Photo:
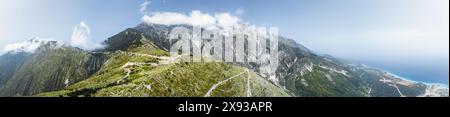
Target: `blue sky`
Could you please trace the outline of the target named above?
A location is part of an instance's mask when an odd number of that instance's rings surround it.
[[[262,26],[276,26],[280,28],[280,33],[299,42],[308,47],[320,53],[327,53],[342,57],[351,57],[357,59],[366,56],[378,56],[383,53],[371,54],[367,55],[367,51],[378,50],[386,50],[381,52],[391,55],[405,54],[409,56],[448,56],[448,38],[444,39],[448,34],[448,4],[448,0],[318,0],[198,0],[153,0],[146,11],[151,12],[159,11],[164,12],[168,11],[172,12],[189,13],[193,10],[199,10],[207,13],[228,12],[232,13],[241,8],[245,13],[239,16],[243,21]],[[92,39],[100,41],[127,28],[132,27],[139,23],[142,15],[139,11],[139,6],[145,0],[41,0],[37,1],[21,0],[1,0],[0,9],[0,47],[9,43],[26,40],[37,36],[65,40],[69,39],[74,26],[83,21],[90,26]],[[402,42],[407,42],[411,44],[403,44],[404,47],[395,47]],[[441,38],[439,39],[415,39],[420,38]],[[423,49],[416,49],[418,45],[424,47]],[[417,53],[408,53],[412,49]],[[436,50],[445,50],[440,53]]]
[[[188,14],[193,10],[198,10],[210,14],[228,12],[239,17],[242,21],[261,26],[274,26],[279,27],[280,33],[286,37],[291,38],[317,52],[354,60],[364,60],[383,61],[387,60],[398,61],[414,58],[414,62],[420,62],[432,60],[447,63],[442,67],[448,71],[449,35],[449,5],[448,0],[150,0],[151,4],[147,6],[146,12],[176,12]],[[90,27],[90,38],[95,42],[100,42],[113,35],[127,28],[135,26],[140,23],[143,15],[139,10],[144,0],[0,0],[0,49],[10,43],[24,41],[36,37],[52,38],[66,42],[69,42],[75,26],[79,25],[82,21]]]

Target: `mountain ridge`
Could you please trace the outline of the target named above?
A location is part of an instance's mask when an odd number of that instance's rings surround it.
[[[129,28],[109,38],[104,43],[107,47],[90,52],[69,47],[72,52],[79,52],[85,59],[69,59],[75,62],[85,61],[81,77],[76,80],[71,80],[66,84],[67,78],[60,75],[55,75],[56,81],[32,87],[24,86],[26,90],[19,87],[12,87],[19,83],[20,75],[13,77],[8,77],[12,71],[3,66],[15,66],[2,63],[5,59],[0,59],[0,76],[4,76],[0,81],[0,95],[11,96],[33,95],[38,96],[67,96],[71,97],[86,96],[143,96],[204,96],[214,86],[219,88],[218,92],[209,93],[215,96],[230,96],[245,97],[249,94],[253,96],[279,96],[334,97],[347,97],[351,96],[362,97],[390,97],[441,96],[448,97],[448,89],[432,85],[407,81],[380,70],[365,66],[346,63],[329,55],[319,55],[291,39],[280,37],[279,44],[279,65],[276,76],[279,82],[268,81],[267,76],[259,74],[257,69],[259,65],[254,63],[191,63],[183,61],[176,62],[172,60],[168,62],[170,58],[168,53],[171,43],[166,37],[171,29],[178,26],[193,28],[188,25],[164,25],[142,23],[133,28]],[[239,76],[217,86],[218,80],[223,80],[240,73],[248,76]],[[27,62],[20,62],[21,59],[15,59],[18,67]],[[24,57],[41,55],[41,52],[29,55],[25,53]],[[68,74],[55,69],[54,74]],[[78,68],[80,65],[67,65],[71,68]],[[177,75],[195,78],[189,80]],[[67,55],[71,52],[62,52],[61,55]],[[38,87],[51,87],[44,90]],[[27,91],[27,90],[36,88],[40,90]],[[191,95],[186,92],[196,92]],[[32,63],[28,62],[32,66],[36,66]],[[5,57],[10,55],[1,55]],[[27,81],[32,83],[36,81]],[[47,79],[43,77],[39,79]]]

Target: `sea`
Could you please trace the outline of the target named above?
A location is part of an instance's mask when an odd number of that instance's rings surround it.
[[[363,63],[371,67],[377,68],[395,75],[407,80],[426,83],[431,84],[439,84],[448,87],[449,85],[449,58],[444,58],[442,59],[416,59],[386,60],[378,60],[364,61]]]

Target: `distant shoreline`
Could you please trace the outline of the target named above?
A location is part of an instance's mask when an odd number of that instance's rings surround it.
[[[422,83],[428,85],[436,85],[444,87],[448,89],[449,89],[449,84],[441,83],[433,83],[422,81],[415,80],[408,78],[404,77],[393,72],[389,70],[384,69],[379,67],[375,67],[365,64],[362,65],[369,67],[370,68],[372,68],[377,69],[384,72],[388,73],[388,74],[400,79],[415,83]]]
[[[449,85],[448,84],[440,83],[432,83],[421,81],[420,81],[409,79],[405,77],[400,76],[389,71],[383,70],[384,71],[390,75],[391,75],[397,78],[411,82],[416,83],[422,83],[428,85],[437,85],[442,86],[448,88],[449,88]]]

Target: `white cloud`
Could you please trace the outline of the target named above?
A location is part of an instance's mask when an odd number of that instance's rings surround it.
[[[241,16],[241,15],[245,14],[245,10],[242,8],[238,8],[234,13],[239,16]]]
[[[34,53],[41,45],[46,43],[50,41],[56,41],[55,39],[49,38],[41,38],[37,37],[35,38],[27,41],[15,43],[9,44],[5,46],[4,47],[0,52],[0,55],[9,52],[14,52],[12,53],[19,52],[23,52]],[[58,43],[60,43],[59,41]]]
[[[237,26],[241,20],[238,17],[234,16],[233,16],[229,13],[218,13],[220,14],[216,14],[215,17],[217,20],[217,24],[220,26],[224,27],[228,27]]]
[[[238,26],[242,20],[236,16],[234,16],[227,12],[221,13],[215,13],[214,16],[211,15],[207,13],[202,13],[201,11],[195,10],[188,15],[180,13],[174,12],[155,12],[150,16],[147,15],[143,16],[142,21],[149,24],[161,24],[168,25],[183,24],[199,26],[208,27],[225,27]]]
[[[103,47],[103,45],[99,43],[96,43],[91,40],[90,39],[90,29],[88,25],[85,22],[81,21],[80,24],[74,27],[70,41],[70,45],[84,49],[89,50],[91,50]],[[61,47],[64,43],[56,40],[52,38],[44,38],[36,37],[32,39],[27,41],[9,44],[5,45],[1,50],[0,48],[0,55],[10,52],[16,53],[19,52],[25,52],[32,53],[36,51],[42,44],[45,44],[51,41],[56,41],[57,43],[57,47]]]
[[[98,43],[92,42],[92,40],[90,40],[90,29],[88,25],[85,22],[81,21],[79,25],[75,26],[73,30],[70,42],[72,46],[75,46],[84,49],[90,50],[103,47],[102,46],[102,45]]]
[[[147,0],[141,4],[140,5],[140,13],[145,14],[146,14],[147,7],[150,3],[151,5],[151,1],[147,1]]]

